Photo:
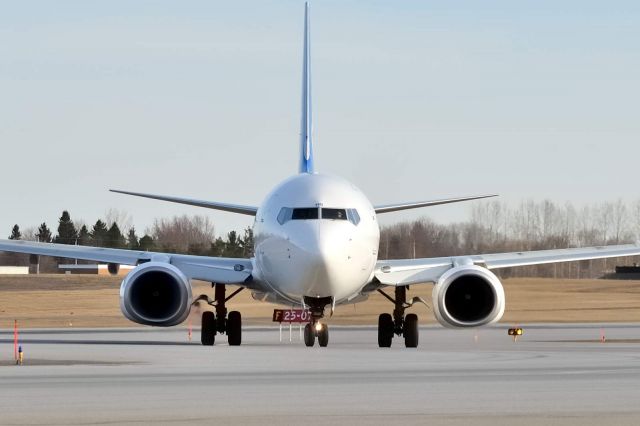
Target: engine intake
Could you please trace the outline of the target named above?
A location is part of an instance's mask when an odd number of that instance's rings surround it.
[[[126,276],[122,283],[120,290],[120,303],[123,314],[129,319],[140,324],[167,327],[182,323],[187,317],[190,311],[192,296],[191,284],[184,274],[177,268],[169,263],[157,262],[147,262],[137,267]]]
[[[472,327],[490,324],[498,321],[502,317],[505,307],[504,289],[498,278],[488,269],[473,265],[467,265],[453,268],[444,273],[435,285],[432,293],[434,310],[437,319],[442,325],[450,327]]]

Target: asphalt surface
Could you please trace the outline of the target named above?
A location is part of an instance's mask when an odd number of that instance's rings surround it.
[[[186,329],[31,330],[20,334],[26,364],[14,366],[12,330],[0,330],[0,424],[193,424],[334,424],[527,425],[640,425],[640,324],[607,325],[524,325],[524,334],[516,343],[507,335],[506,326],[476,330],[453,330],[431,327],[421,329],[419,349],[406,349],[399,338],[391,349],[378,349],[375,328],[331,328],[329,348],[305,348],[295,327],[291,343],[287,327],[280,343],[278,328],[245,329],[242,347],[229,347],[219,335],[215,347],[201,347],[195,330],[191,343]]]

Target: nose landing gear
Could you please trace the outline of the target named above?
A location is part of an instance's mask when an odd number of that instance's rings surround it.
[[[311,322],[306,325],[304,331],[304,340],[307,347],[313,347],[317,336],[319,346],[326,347],[329,341],[329,332],[327,324],[321,323],[320,321],[324,316],[324,310],[326,306],[331,304],[333,300],[331,297],[315,298],[305,296],[304,301],[305,305],[308,306],[311,314]]]

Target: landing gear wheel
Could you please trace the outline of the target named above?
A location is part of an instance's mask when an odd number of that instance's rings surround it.
[[[318,342],[320,347],[325,347],[328,345],[329,339],[329,334],[328,325],[326,324],[322,324],[322,326],[321,330],[317,332]]]
[[[305,344],[308,348],[314,346],[315,342],[315,331],[312,324],[310,323],[309,323],[305,325],[304,332],[304,338]]]
[[[405,346],[408,348],[416,348],[418,345],[419,330],[418,329],[418,318],[416,314],[407,314],[404,321],[404,326],[403,333],[405,341]]]
[[[236,311],[231,311],[228,315],[227,323],[226,323],[228,342],[230,346],[238,346],[241,344],[242,336],[242,330],[241,326],[242,322],[240,312]]]
[[[216,332],[216,325],[215,316],[213,312],[207,311],[202,313],[201,339],[201,343],[206,346],[210,346],[214,345]]]
[[[379,315],[378,330],[378,341],[379,347],[391,347],[394,331],[394,325],[393,320],[391,314],[384,313]]]
[[[222,334],[226,332],[227,323],[227,319],[222,315],[224,314],[218,314],[216,317],[215,326],[217,333]]]

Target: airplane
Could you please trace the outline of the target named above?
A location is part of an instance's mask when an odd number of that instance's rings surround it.
[[[324,318],[328,309],[332,314],[336,306],[364,302],[373,292],[379,292],[393,304],[393,311],[378,315],[378,346],[390,347],[395,336],[404,338],[405,347],[416,348],[419,340],[418,316],[404,311],[422,299],[406,297],[411,285],[432,285],[432,309],[440,325],[453,328],[477,327],[495,323],[502,318],[505,308],[505,294],[500,280],[492,271],[496,269],[530,265],[636,255],[640,255],[640,245],[623,245],[414,259],[378,260],[380,232],[377,215],[404,210],[493,197],[493,194],[381,205],[373,205],[357,187],[340,177],[316,172],[314,163],[311,91],[311,64],[309,6],[305,3],[299,172],[277,185],[258,207],[118,190],[112,192],[246,215],[254,217],[254,257],[250,259],[224,258],[22,241],[0,240],[0,251],[81,259],[108,263],[110,273],[117,273],[120,264],[136,266],[122,281],[120,289],[120,307],[125,317],[139,324],[164,327],[178,325],[186,320],[194,303],[205,301],[216,309],[202,313],[201,341],[202,345],[214,345],[216,334],[226,334],[229,345],[236,346],[242,343],[242,318],[239,311],[227,311],[227,302],[244,289],[251,291],[255,300],[302,307],[308,310],[311,318],[304,330],[305,346],[328,346],[329,330]],[[214,289],[214,298],[203,295],[193,299],[191,283],[193,279],[211,282]],[[238,287],[230,296],[226,292],[228,284]],[[394,290],[393,298],[384,290]]]

